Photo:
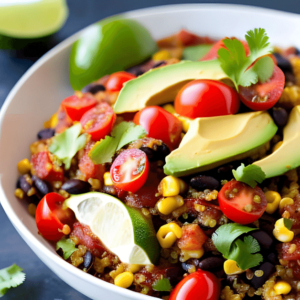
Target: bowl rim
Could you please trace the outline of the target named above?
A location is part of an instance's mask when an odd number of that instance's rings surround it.
[[[125,296],[132,299],[158,299],[154,297],[145,295],[129,290],[121,288],[88,274],[77,268],[76,268],[66,261],[50,250],[40,241],[34,235],[19,219],[12,206],[6,197],[1,181],[2,174],[0,174],[0,202],[6,214],[17,231],[20,235],[20,231],[29,240],[32,245],[47,256],[52,263],[57,264],[68,272],[82,280],[104,289],[109,290],[114,293]],[[133,10],[116,15],[126,18],[129,18],[133,16],[154,15],[179,11],[188,10],[195,10],[208,9],[212,10],[219,9],[239,11],[246,9],[248,13],[262,13],[270,15],[276,15],[279,17],[291,17],[299,19],[299,15],[295,13],[260,7],[240,4],[217,4],[219,3],[209,4],[198,3],[196,4],[176,4],[156,6],[152,7]],[[77,40],[84,30],[93,24],[91,24],[70,36],[61,42],[45,54],[28,69],[16,83],[6,98],[0,111],[0,133],[5,114],[11,102],[19,89],[35,71],[39,69],[45,62],[61,52]]]

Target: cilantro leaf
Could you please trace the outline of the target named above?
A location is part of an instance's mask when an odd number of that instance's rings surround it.
[[[218,251],[222,253],[226,258],[229,256],[231,247],[235,239],[236,239],[241,235],[245,233],[247,233],[257,229],[248,227],[235,223],[230,223],[221,226],[214,232],[212,236],[212,240],[214,244]]]
[[[170,291],[172,287],[168,278],[162,278],[164,279],[160,279],[154,282],[152,285],[153,290],[158,291],[166,291],[166,292]]]
[[[63,253],[63,257],[66,261],[71,255],[71,254],[77,250],[79,250],[75,247],[75,243],[70,239],[66,239],[64,236],[62,239],[57,242],[56,246],[56,250],[61,249],[62,249]]]
[[[9,267],[0,270],[0,297],[4,296],[9,289],[12,288],[16,287],[20,285],[24,282],[25,278],[25,273],[23,273],[21,268],[15,264],[14,264]]]
[[[106,136],[104,140],[102,140],[94,145],[89,154],[90,159],[96,164],[101,164],[109,162],[112,162],[112,157],[114,156],[115,152],[131,142],[144,137],[147,133],[141,125],[136,125],[132,122],[125,122],[125,121],[115,126],[111,133],[111,136]]]
[[[284,218],[284,226],[289,230],[292,228],[293,222],[291,219]]]
[[[238,39],[224,39],[223,42],[226,48],[220,48],[218,51],[218,59],[223,70],[233,82],[237,90],[239,85],[247,87],[258,82],[259,81],[264,82],[269,79],[272,75],[274,67],[274,63],[270,57],[264,57],[264,56],[272,53],[272,47],[270,46],[269,39],[264,29],[261,28],[248,31],[245,37],[249,46],[250,54],[247,58],[243,44]]]
[[[49,147],[49,151],[56,156],[65,164],[65,168],[67,171],[70,167],[71,161],[77,152],[85,146],[87,139],[87,134],[80,134],[82,128],[80,123],[77,123],[60,134],[57,135],[52,138],[52,142]]]
[[[243,182],[247,184],[253,188],[257,185],[257,182],[260,183],[266,178],[266,175],[259,166],[253,165],[248,165],[247,167],[242,163],[237,169],[232,171],[233,173],[234,178],[238,181]]]

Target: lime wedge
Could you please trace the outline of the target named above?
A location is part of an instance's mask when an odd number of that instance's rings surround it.
[[[73,210],[78,221],[83,224],[88,225],[92,231],[110,251],[117,255],[123,263],[144,265],[149,264],[157,264],[159,257],[159,246],[151,219],[146,218],[141,212],[136,209],[127,206],[115,197],[99,192],[92,192],[84,194],[71,196],[65,203],[66,206]]]
[[[35,38],[49,35],[57,31],[62,27],[68,16],[68,9],[65,0],[0,0],[0,34],[11,37],[20,38]]]

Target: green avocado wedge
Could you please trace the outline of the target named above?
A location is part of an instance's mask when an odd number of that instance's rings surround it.
[[[83,87],[105,75],[126,69],[142,62],[151,57],[151,55],[157,51],[157,44],[152,38],[149,32],[144,27],[134,20],[126,19],[120,19],[116,17],[112,17],[101,21],[92,25],[86,29],[78,40],[74,44],[71,51],[70,62],[70,81],[71,85],[74,90],[81,90]]]
[[[262,168],[265,173],[267,178],[273,177],[281,175],[290,170],[300,166],[300,157],[298,152],[300,141],[300,105],[294,107],[290,113],[288,121],[286,125],[283,130],[283,142],[281,146],[275,151],[273,153],[258,161],[254,162],[254,164]]]
[[[221,79],[229,78],[220,67],[220,63],[216,60],[211,61],[197,62],[189,61],[185,61],[175,64],[153,69],[133,80],[126,82],[119,95],[114,107],[115,113],[135,112],[147,106],[154,105],[161,105],[173,101],[181,87],[182,87],[191,80],[200,79],[222,80]]]
[[[277,127],[270,116],[267,112],[258,111],[234,115],[204,118],[198,118],[192,121],[190,125],[187,133],[184,137],[179,147],[166,157],[166,163],[164,167],[165,174],[176,176],[184,176],[211,169],[218,166],[231,161],[247,157],[263,148],[268,141],[276,134]]]
[[[208,44],[200,44],[202,45],[191,46],[184,48],[183,53],[183,58],[184,60],[197,61],[207,54],[212,47],[212,45]]]

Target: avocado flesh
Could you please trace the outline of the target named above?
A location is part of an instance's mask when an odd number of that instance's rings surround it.
[[[300,157],[298,152],[300,141],[300,105],[294,107],[290,113],[288,121],[283,131],[283,142],[281,146],[275,151],[271,154],[260,160],[255,162],[254,164],[262,168],[265,173],[267,178],[273,177],[281,175],[290,170],[300,166]]]
[[[121,113],[137,111],[147,106],[156,105],[161,105],[173,101],[180,89],[187,83],[192,80],[199,79],[203,79],[220,80],[228,77],[221,68],[220,63],[216,60],[211,61],[197,62],[185,61],[175,64],[153,69],[133,80],[126,82],[119,95],[114,107],[115,113]]]
[[[257,111],[259,112],[253,112],[234,115],[204,118],[197,118],[191,122],[188,132],[184,137],[179,147],[166,157],[166,163],[164,167],[165,174],[176,176],[184,176],[203,171],[208,170],[223,164],[237,159],[241,159],[249,156],[262,147],[276,134],[277,127],[270,116],[267,112]]]

